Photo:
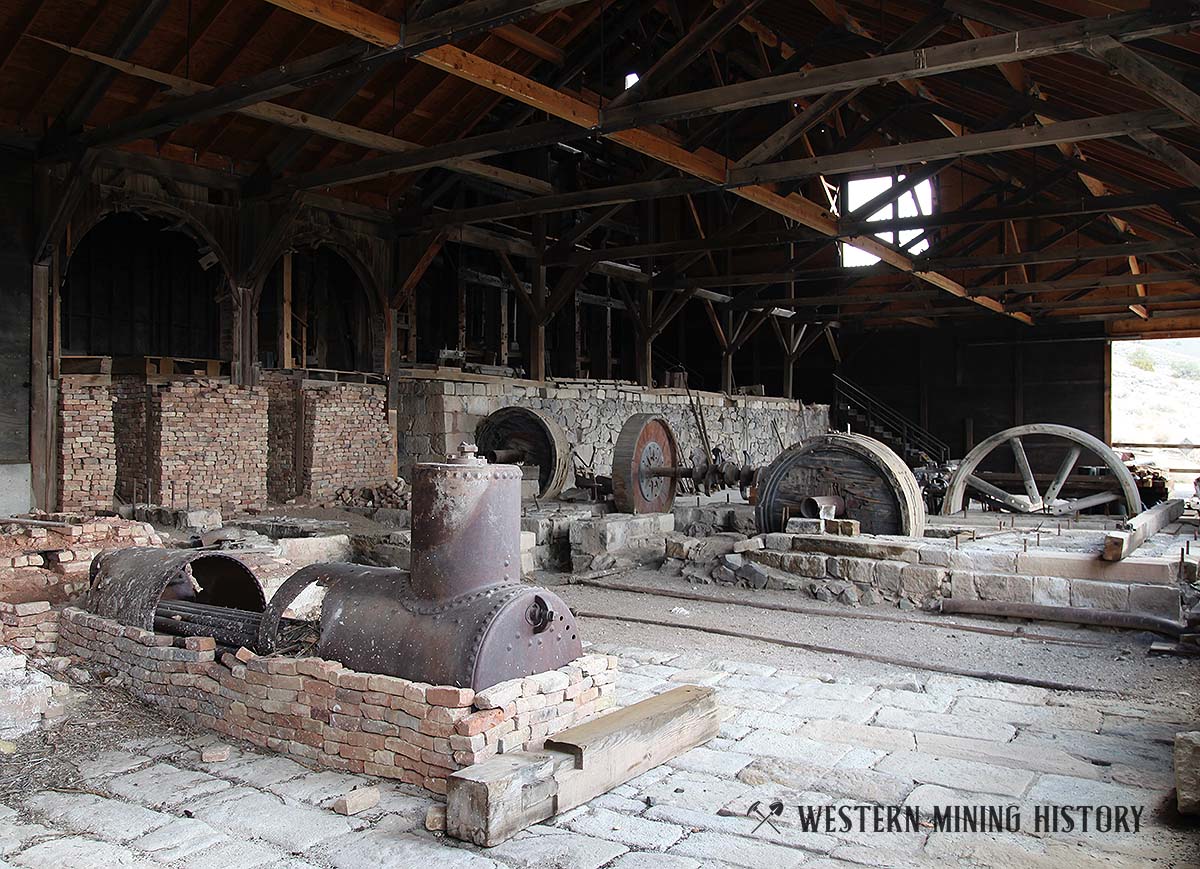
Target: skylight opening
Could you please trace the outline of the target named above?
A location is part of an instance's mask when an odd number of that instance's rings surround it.
[[[866,220],[879,221],[930,215],[933,210],[933,189],[931,179],[925,179],[890,202],[884,204]],[[844,185],[844,206],[841,212],[843,216],[854,212],[906,179],[904,173],[894,173],[889,175],[851,179]],[[879,263],[879,258],[843,241],[840,246],[843,266],[862,267]],[[924,230],[918,228],[875,233],[875,237],[889,244],[903,247],[924,235]],[[923,238],[906,251],[912,255],[917,255],[929,249],[929,239]]]
[[[625,75],[625,90],[629,89],[641,79],[637,73],[632,72]]]

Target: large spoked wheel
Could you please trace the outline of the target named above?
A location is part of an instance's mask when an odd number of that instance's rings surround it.
[[[801,518],[805,499],[833,495],[842,499],[846,518],[859,520],[862,532],[870,534],[924,536],[926,513],[919,485],[913,473],[895,452],[879,441],[860,434],[828,433],[802,442],[786,450],[758,474],[755,519],[759,533],[784,531],[788,518]]]
[[[676,472],[680,465],[680,454],[673,432],[664,418],[653,414],[634,414],[623,425],[614,449],[612,473],[613,501],[618,512],[637,514],[669,512],[673,507],[678,485]]]
[[[1111,448],[1090,434],[1068,426],[1049,424],[1030,424],[1004,430],[984,440],[965,457],[950,479],[941,514],[950,515],[959,512],[973,499],[1005,512],[1032,514],[1068,515],[1099,506],[1113,505],[1130,517],[1142,511],[1142,505],[1135,479]],[[1077,468],[1104,468],[1108,473],[1073,473]]]

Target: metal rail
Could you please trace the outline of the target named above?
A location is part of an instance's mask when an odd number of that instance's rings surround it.
[[[882,430],[890,432],[902,457],[908,464],[925,464],[917,456],[922,453],[935,462],[947,462],[950,456],[950,446],[926,429],[913,422],[860,387],[840,375],[833,374],[834,394],[833,410],[835,427],[843,429],[854,424],[853,414],[861,418],[866,429],[862,433],[876,438]]]

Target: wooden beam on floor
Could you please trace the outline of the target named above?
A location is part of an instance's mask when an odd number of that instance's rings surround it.
[[[562,731],[546,740],[544,752],[510,752],[453,773],[447,779],[446,831],[451,837],[485,847],[497,846],[525,828],[576,807],[718,735],[722,716],[712,687],[688,686],[676,688]]]
[[[1124,524],[1122,530],[1106,532],[1102,558],[1106,561],[1119,561],[1135,552],[1145,541],[1182,516],[1186,503],[1183,499],[1172,499],[1161,503],[1131,518]]]

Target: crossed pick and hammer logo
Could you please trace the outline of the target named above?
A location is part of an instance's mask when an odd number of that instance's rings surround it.
[[[779,828],[775,826],[774,819],[782,816],[785,808],[784,803],[779,800],[775,800],[768,804],[765,809],[762,802],[757,800],[751,804],[746,813],[747,817],[759,817],[759,821],[751,833],[756,833],[765,824],[769,825],[776,833],[780,833]]]

